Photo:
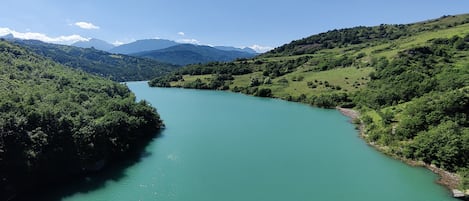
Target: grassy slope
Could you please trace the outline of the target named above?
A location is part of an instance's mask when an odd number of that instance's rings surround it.
[[[374,71],[372,67],[364,67],[360,68],[354,67],[347,67],[334,69],[326,71],[315,72],[309,70],[310,65],[306,64],[298,69],[294,72],[272,79],[272,84],[265,84],[260,86],[263,88],[268,88],[272,90],[274,97],[281,98],[287,98],[287,96],[299,96],[303,94],[310,96],[314,94],[329,93],[340,91],[346,92],[355,91],[360,88],[364,87],[369,80],[369,74]],[[248,87],[250,83],[251,78],[265,78],[260,71],[247,74],[234,76],[235,79],[229,85],[230,89],[237,87]],[[213,75],[184,75],[184,80],[171,82],[171,87],[182,87],[186,84],[194,81],[198,78],[208,84],[213,77]],[[266,59],[267,62],[274,61],[283,61],[296,59],[299,56],[286,56],[288,57],[274,58],[270,58]],[[325,86],[320,82],[324,83],[325,81],[335,86],[339,86],[342,90],[335,90]],[[308,82],[312,82],[316,84],[317,88],[312,88],[307,85]],[[288,84],[280,83],[280,79],[284,79],[288,80]],[[298,80],[299,76],[303,79]]]
[[[377,41],[328,49],[321,50],[313,54],[289,55],[273,55],[269,53],[247,61],[249,64],[261,59],[264,63],[277,62],[282,62],[297,59],[301,57],[308,56],[314,58],[305,64],[299,67],[293,72],[287,74],[273,79],[271,84],[259,86],[262,88],[268,88],[272,90],[273,97],[282,98],[284,99],[289,96],[296,97],[303,94],[308,97],[314,94],[322,94],[333,93],[339,91],[346,92],[355,91],[365,86],[369,81],[369,74],[374,71],[372,61],[372,59],[381,57],[392,58],[396,56],[398,52],[407,49],[424,45],[430,40],[436,38],[459,36],[463,37],[464,35],[469,34],[469,24],[464,24],[439,30],[433,30],[425,31],[427,29],[437,26],[441,27],[450,25],[467,17],[467,15],[456,17],[447,17],[438,21],[433,20],[412,25],[410,29],[420,29],[424,30],[411,36],[400,39],[388,41]],[[339,57],[343,55],[349,55],[350,57],[365,56],[354,60],[353,66],[339,66],[335,69],[318,72],[311,71],[316,67],[315,61],[323,58],[332,57]],[[230,89],[236,87],[248,87],[252,78],[263,78],[261,71],[262,67],[260,67],[252,73],[233,77],[236,78],[229,85]],[[176,87],[183,87],[186,83],[193,82],[196,78],[200,78],[204,83],[209,83],[213,76],[209,75],[184,75],[184,81],[171,82],[171,86]],[[308,87],[307,83],[315,80],[322,81],[326,81],[335,86],[340,86],[341,90],[334,90],[315,83],[318,88],[312,88]],[[469,64],[469,58],[463,55],[464,59],[459,59],[457,65],[462,68]],[[279,83],[277,82],[284,78],[289,81],[288,84]],[[300,76],[304,79],[300,81],[292,81]]]

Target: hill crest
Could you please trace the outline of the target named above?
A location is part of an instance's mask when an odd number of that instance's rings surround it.
[[[250,58],[256,55],[250,53],[238,51],[228,51],[220,50],[214,47],[189,44],[179,44],[181,45],[172,46],[164,49],[142,52],[136,53],[131,55],[147,58],[150,58],[158,61],[180,65],[184,65],[201,63],[216,62],[225,62],[232,61],[239,58]]]

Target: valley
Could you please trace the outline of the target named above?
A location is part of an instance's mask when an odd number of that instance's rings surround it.
[[[186,8],[201,6],[172,5],[186,12],[164,13],[156,3],[143,9],[140,5],[128,6],[124,9],[111,9],[96,2],[101,12],[113,13],[113,21],[74,20],[83,16],[68,17],[72,12],[68,4],[61,7],[66,13],[45,2],[42,8],[35,3],[23,3],[25,17],[0,17],[0,196],[0,200],[64,200],[68,201],[89,200],[313,200],[442,200],[469,199],[469,14],[444,15],[438,18],[410,23],[407,19],[423,19],[405,15],[405,24],[380,24],[370,17],[356,21],[360,16],[348,16],[353,25],[348,28],[329,17],[297,19],[290,18],[308,6],[296,6],[293,12],[286,9],[290,4],[282,3],[281,12],[258,11],[254,18],[243,18],[258,2],[248,2],[234,17],[231,12],[216,13],[216,9],[195,14]],[[63,20],[43,24],[36,19],[43,9]],[[118,12],[134,6],[138,7],[123,18]],[[33,27],[48,34],[31,31],[29,26]],[[203,9],[214,8],[211,1]],[[283,45],[278,41],[295,39]],[[403,19],[400,15],[392,14],[394,19]],[[206,18],[186,23],[200,16]],[[178,20],[174,13],[186,17]],[[6,2],[8,8],[17,2]],[[82,5],[76,5],[76,10],[83,10]],[[429,11],[422,9],[411,14]],[[334,24],[333,28],[321,20]]]
[[[467,121],[469,104],[469,15],[444,16],[439,19],[404,25],[382,25],[374,27],[359,27],[335,30],[294,41],[251,59],[240,60],[229,63],[212,63],[204,65],[191,65],[150,81],[150,85],[156,87],[175,87],[220,90],[228,90],[256,96],[278,98],[328,108],[340,107],[353,108],[361,113],[360,119],[355,122],[364,124],[364,139],[371,144],[376,145],[383,152],[394,157],[434,166],[460,175],[456,181],[445,183],[451,189],[469,189],[469,173],[468,165],[469,153],[469,122]]]

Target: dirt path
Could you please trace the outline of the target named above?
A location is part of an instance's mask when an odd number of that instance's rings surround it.
[[[358,111],[352,109],[346,108],[336,107],[337,111],[338,110],[344,115],[350,118],[351,118],[352,121],[359,118],[359,114],[360,115]]]

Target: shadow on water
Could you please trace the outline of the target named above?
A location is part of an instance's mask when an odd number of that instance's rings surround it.
[[[22,193],[24,195],[18,195],[11,201],[29,201],[33,200],[38,201],[59,201],[65,198],[73,195],[77,193],[87,193],[104,187],[108,181],[114,181],[116,182],[126,177],[126,170],[130,167],[140,162],[146,158],[152,156],[151,152],[145,150],[153,141],[163,137],[160,131],[140,146],[129,153],[124,155],[120,158],[117,158],[100,171],[89,173],[69,179],[64,180],[59,183],[54,184],[44,185],[34,190],[34,192]]]

